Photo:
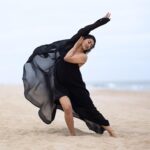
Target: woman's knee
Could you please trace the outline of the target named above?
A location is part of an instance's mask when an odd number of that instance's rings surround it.
[[[72,113],[72,106],[70,100],[68,96],[64,96],[59,99],[61,100],[59,100],[63,108],[64,112],[68,114],[71,113]]]

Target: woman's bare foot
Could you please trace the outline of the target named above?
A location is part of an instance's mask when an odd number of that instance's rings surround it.
[[[108,132],[110,136],[114,137],[118,137],[117,136],[114,131],[115,130],[109,130]]]
[[[76,134],[74,133],[70,133],[70,136],[76,136]]]
[[[110,126],[101,126],[105,129],[106,129],[110,136],[114,137],[118,137],[117,136],[114,131]]]

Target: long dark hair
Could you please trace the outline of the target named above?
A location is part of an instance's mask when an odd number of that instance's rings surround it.
[[[94,41],[94,45],[89,49],[83,52],[85,53],[85,54],[90,52],[95,46],[96,42],[96,39],[93,35],[89,34],[85,36],[84,35],[84,40],[87,39],[92,39]]]

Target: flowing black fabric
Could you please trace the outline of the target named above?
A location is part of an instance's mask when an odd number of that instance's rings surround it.
[[[82,79],[79,69],[76,64],[66,64],[66,62],[62,61],[64,56],[73,46],[78,39],[82,36],[88,35],[90,31],[108,22],[110,18],[102,18],[98,20],[98,21],[79,30],[72,38],[64,40],[54,42],[54,43],[44,45],[37,47],[24,65],[23,70],[23,77],[22,77],[24,85],[24,94],[27,100],[28,100],[33,104],[39,108],[39,116],[45,123],[50,124],[54,120],[57,109],[63,110],[58,100],[63,94],[68,96],[71,100],[73,107],[73,116],[82,120],[85,122],[89,129],[101,134],[106,130],[99,125],[109,125],[109,123],[96,108],[93,103]],[[69,65],[68,71],[71,70],[76,71],[76,81],[72,85],[71,80],[67,81],[71,87],[68,91],[68,85],[60,83],[58,79],[60,76],[63,80],[63,76],[61,76],[60,72],[56,75],[56,71],[64,71],[62,67],[64,64],[67,66]],[[78,101],[78,99],[82,99],[82,101]],[[66,74],[61,74],[64,75]],[[74,76],[69,76],[72,77]]]

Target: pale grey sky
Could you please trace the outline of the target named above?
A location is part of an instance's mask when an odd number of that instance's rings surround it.
[[[16,0],[8,0],[2,1],[0,0],[0,16],[1,20],[0,29],[0,44],[1,48],[0,63],[0,83],[22,83],[22,73],[23,65],[35,48],[41,45],[50,43],[54,41],[69,38],[77,32],[82,27],[94,22],[105,15],[108,11],[112,13],[111,21],[107,24],[91,32],[91,34],[95,35],[97,42],[96,46],[89,55],[88,62],[81,68],[84,80],[88,82],[111,81],[146,80],[150,80],[150,13],[150,0],[121,0],[123,1],[115,0],[111,1],[107,0],[95,0],[91,1],[85,0],[56,0],[52,1],[48,0],[28,0],[24,1]]]

